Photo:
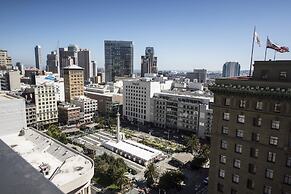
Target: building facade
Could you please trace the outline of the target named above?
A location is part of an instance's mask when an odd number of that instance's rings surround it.
[[[154,125],[158,127],[167,129],[180,130],[190,132],[196,134],[199,138],[203,138],[210,137],[211,131],[212,115],[212,111],[209,107],[210,102],[212,101],[212,97],[200,96],[194,94],[188,93],[177,93],[179,92],[171,93],[167,93],[163,92],[161,93],[157,93],[153,96],[152,100],[153,120]]]
[[[8,57],[8,53],[7,50],[4,50],[0,49],[0,70],[7,70],[12,69],[13,65],[12,67],[12,59],[9,55]]]
[[[27,126],[30,127],[37,127],[36,122],[36,108],[35,104],[30,103],[26,102],[26,118]]]
[[[227,62],[223,65],[222,76],[223,77],[235,77],[240,76],[240,64],[237,62]]]
[[[59,105],[58,104],[58,109],[59,123],[62,125],[74,125],[79,123],[80,119],[80,107],[73,105],[64,103]]]
[[[87,82],[87,84],[90,80],[90,77],[92,77],[92,68],[90,62],[90,51],[86,49],[80,49],[82,50],[78,51],[78,66],[82,67],[84,70],[84,83]]]
[[[77,60],[78,54],[77,55],[79,48],[77,45],[69,45],[68,48],[59,48],[59,63],[60,77],[63,77],[64,75],[64,67],[66,67],[70,65],[77,64],[78,58]]]
[[[41,61],[41,46],[37,45],[36,45],[34,49],[35,53],[35,67],[38,69],[40,69]]]
[[[191,80],[189,81],[193,81],[195,80],[199,83],[206,83],[207,79],[207,70],[205,69],[194,69],[194,71],[193,72],[189,72],[186,74],[186,78],[188,78]]]
[[[44,83],[44,84],[33,86],[35,98],[36,113],[36,117],[37,127],[40,128],[44,126],[58,122],[58,112],[56,96],[56,89],[54,85],[49,83]]]
[[[92,123],[93,121],[94,116],[97,114],[98,109],[98,105],[97,100],[88,98],[89,97],[82,96],[78,96],[80,97],[76,97],[72,100],[72,104],[76,105],[76,106],[80,107],[80,123],[84,124],[88,123]]]
[[[154,56],[154,48],[152,47],[146,47],[145,51],[145,55],[143,56],[141,56],[141,77],[144,77],[145,73],[156,73],[158,72],[157,67],[157,57]]]
[[[154,81],[153,82],[151,78],[140,78],[142,79],[132,80],[125,80],[123,83],[123,114],[124,118],[134,123],[139,123],[143,124],[146,122],[151,122],[152,115],[151,106],[151,98],[153,97],[154,93],[158,93],[161,91],[160,86],[160,82],[158,81]]]
[[[65,97],[65,101],[68,102],[69,102],[76,97],[80,96],[84,96],[84,83],[83,72],[83,68],[80,67],[76,65],[71,65],[69,66],[64,68],[64,81]]]
[[[209,88],[214,92],[213,117],[213,122],[211,143],[209,181],[208,194],[225,193],[275,194],[284,193],[290,193],[291,189],[291,116],[291,61],[256,61],[254,64],[254,72],[252,77],[242,77],[223,79],[217,79],[214,84]]]
[[[52,51],[51,53],[47,55],[46,68],[47,71],[50,72],[55,73],[59,73],[58,60],[57,52],[56,51]]]
[[[110,82],[115,81],[115,76],[122,77],[131,77],[133,73],[133,45],[132,41],[117,41],[105,40],[104,42],[105,64],[105,80],[106,82]]]

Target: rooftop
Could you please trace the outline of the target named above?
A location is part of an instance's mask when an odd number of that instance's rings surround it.
[[[83,70],[83,68],[77,65],[72,65],[62,68],[65,69],[72,69],[79,70]]]
[[[163,153],[161,151],[133,141],[129,140],[123,140],[118,142],[114,141],[109,141],[104,144],[118,149],[122,151],[123,152],[128,153],[146,161],[148,161]]]
[[[82,155],[74,150],[67,147],[44,134],[31,128],[24,130],[25,131],[23,136],[19,136],[19,134],[10,134],[0,137],[1,139],[35,169],[39,172],[41,172],[41,167],[45,166],[47,170],[47,173],[43,173],[45,178],[46,178],[56,185],[56,186],[64,192],[67,193],[83,185],[92,178],[94,172],[93,161],[87,157]]]

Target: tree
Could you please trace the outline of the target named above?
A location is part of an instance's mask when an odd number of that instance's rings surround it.
[[[186,148],[185,148],[187,152],[194,154],[198,152],[200,150],[200,146],[199,139],[194,135],[190,136],[192,137],[187,137],[186,140]]]
[[[65,144],[69,143],[68,142],[68,140],[65,134],[63,133],[62,132],[56,125],[50,125],[47,130],[47,135],[51,136],[52,138],[56,139],[61,142]]]
[[[144,176],[146,180],[148,186],[152,186],[156,181],[157,177],[158,179],[159,174],[156,167],[152,162],[151,165],[150,163],[144,173]]]
[[[181,188],[181,184],[185,179],[185,177],[181,171],[177,171],[173,170],[172,171],[168,171],[163,174],[160,178],[159,183],[159,188],[166,190],[175,189],[180,190]]]
[[[191,167],[192,169],[196,169],[200,168],[207,162],[207,158],[203,157],[199,156],[201,157],[197,156],[199,157],[195,157],[191,162]]]
[[[118,186],[120,190],[123,190],[124,186],[128,184],[129,184],[130,181],[128,177],[127,177],[123,174],[119,174],[121,175],[117,178],[116,183],[117,187]]]

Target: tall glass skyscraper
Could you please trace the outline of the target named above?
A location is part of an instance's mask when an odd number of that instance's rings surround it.
[[[223,77],[235,77],[240,76],[240,64],[237,62],[226,62],[223,66],[222,78]]]
[[[124,77],[128,77],[132,76],[133,72],[133,42],[131,41],[122,41],[106,40],[104,41],[105,65],[105,80],[106,82],[110,82],[115,81],[115,76]]]

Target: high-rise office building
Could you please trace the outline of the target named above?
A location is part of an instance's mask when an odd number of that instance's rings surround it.
[[[145,56],[141,56],[141,76],[144,77],[144,74],[147,73],[157,73],[157,57],[154,56],[154,48],[152,47],[146,47],[145,52]]]
[[[128,77],[132,76],[133,72],[133,45],[132,41],[114,41],[106,40],[104,41],[105,57],[105,80],[106,82],[110,82],[115,81],[115,76],[122,77]]]
[[[69,102],[76,97],[80,96],[84,96],[84,85],[83,68],[76,65],[71,65],[69,66],[64,68],[64,81],[65,97],[65,101],[68,102]]]
[[[291,117],[291,61],[256,61],[254,64],[254,72],[252,77],[240,77],[224,79],[216,79],[215,84],[209,88],[214,92],[213,117],[213,122],[211,142],[209,181],[208,194],[224,193],[275,194],[283,194],[290,193],[291,189]]]
[[[186,74],[186,78],[189,78],[191,82],[192,81],[195,80],[199,83],[206,83],[207,77],[207,70],[205,69],[194,69],[194,71],[193,72],[189,72]]]
[[[60,75],[62,78],[64,74],[63,69],[64,67],[68,66],[68,64],[67,62],[69,57],[72,61],[72,64],[77,64],[77,54],[79,50],[79,47],[76,45],[69,45],[68,48],[59,48],[59,63]]]
[[[19,71],[20,71],[20,75],[24,75],[25,71],[24,70],[24,65],[20,62],[16,62],[16,66]]]
[[[96,61],[91,61],[92,69],[92,73],[93,75],[91,76],[96,77],[97,75],[97,66]]]
[[[46,64],[47,62],[46,70],[49,72],[55,73],[59,73],[58,66],[58,58],[57,53],[56,51],[52,51],[51,53],[47,55],[47,59]]]
[[[7,70],[12,69],[12,58],[8,56],[8,54],[7,50],[4,50],[0,49],[0,70]]]
[[[92,69],[90,65],[91,65],[90,62],[90,51],[86,49],[82,49],[78,51],[78,66],[82,67],[84,70],[84,82],[88,82],[92,76]]]
[[[240,64],[237,62],[227,62],[223,65],[222,76],[223,77],[235,77],[240,76]]]
[[[40,69],[41,61],[41,46],[37,45],[36,45],[34,49],[35,51],[35,65],[37,69]]]

